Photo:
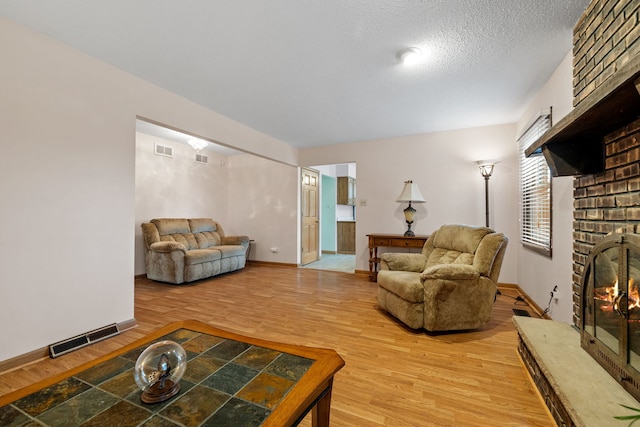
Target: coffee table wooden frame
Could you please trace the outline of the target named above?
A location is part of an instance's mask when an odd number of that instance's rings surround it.
[[[262,427],[281,427],[296,426],[312,409],[312,426],[317,427],[329,427],[332,388],[334,375],[344,366],[344,361],[333,349],[314,348],[274,342],[244,336],[220,329],[195,320],[185,320],[171,323],[120,349],[110,353],[65,372],[56,375],[19,390],[0,397],[0,407],[6,405],[115,357],[126,353],[138,347],[142,346],[179,329],[186,329],[219,337],[242,342],[253,345],[314,360],[309,369],[287,394],[264,422]]]

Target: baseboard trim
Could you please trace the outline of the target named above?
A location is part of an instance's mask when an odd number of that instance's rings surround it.
[[[8,359],[4,361],[0,362],[0,373],[5,373],[26,365],[30,364],[49,357],[49,348],[50,347],[46,346],[18,356]]]
[[[49,358],[49,345],[32,351],[0,362],[0,373],[4,374],[8,372],[41,360]],[[118,335],[123,332],[127,331],[138,326],[136,319],[130,319],[116,324],[119,331]]]
[[[261,261],[251,260],[249,265],[256,266],[277,267],[297,268],[298,267],[296,264],[284,263],[275,262]]]
[[[502,288],[505,289],[509,289],[516,290],[518,293],[537,315],[542,318],[547,319],[552,319],[548,314],[543,314],[544,310],[523,291],[517,284],[503,283],[498,283],[498,289]]]

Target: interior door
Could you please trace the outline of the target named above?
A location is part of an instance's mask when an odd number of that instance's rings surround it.
[[[319,172],[314,170],[303,168],[301,172],[302,177],[302,198],[301,202],[302,216],[302,222],[301,227],[302,231],[301,246],[301,264],[304,265],[318,260],[319,252]]]

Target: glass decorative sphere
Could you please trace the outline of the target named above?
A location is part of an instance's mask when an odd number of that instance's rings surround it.
[[[179,392],[180,386],[179,382],[185,372],[187,363],[187,356],[185,351],[181,345],[172,341],[165,340],[153,344],[146,348],[140,355],[135,363],[134,374],[134,378],[137,385],[142,390],[141,399],[143,403],[156,403],[166,400],[175,395]]]

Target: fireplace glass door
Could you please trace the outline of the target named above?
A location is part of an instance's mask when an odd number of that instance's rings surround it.
[[[637,286],[640,279],[640,236],[630,234],[615,234],[602,239],[594,248],[589,257],[584,271],[582,293],[582,347],[590,354],[615,378],[626,388],[637,388],[637,382],[640,378],[640,299]]]

